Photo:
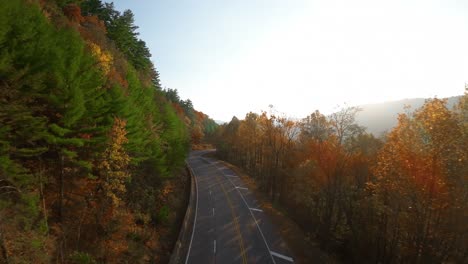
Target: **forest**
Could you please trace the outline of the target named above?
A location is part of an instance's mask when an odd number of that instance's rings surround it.
[[[131,262],[165,262],[172,249],[163,233],[177,234],[178,226],[174,218],[175,202],[185,210],[183,195],[177,194],[187,183],[184,161],[191,144],[198,144],[203,137],[216,129],[216,123],[203,113],[195,110],[190,100],[180,100],[177,90],[161,87],[158,71],[150,59],[151,55],[144,41],[139,38],[133,14],[130,10],[119,12],[110,4],[95,0],[74,1],[64,0],[0,0],[0,238],[0,263],[113,263],[117,260]]]
[[[328,116],[316,111],[300,121],[290,119],[278,113],[272,108],[267,112],[247,114],[242,121],[235,117],[217,131],[216,144],[218,156],[240,167],[253,178],[275,206],[285,211],[288,216],[294,219],[311,238],[319,241],[320,247],[347,263],[466,263],[468,259],[468,177],[468,93],[464,94],[454,109],[447,109],[445,100],[435,98],[427,100],[423,106],[413,112],[401,113],[398,118],[398,124],[382,138],[377,138],[355,123],[355,115],[360,109],[356,107],[346,107]]]
[[[259,113],[250,112],[242,120],[235,117],[228,123],[220,126],[206,114],[195,109],[190,99],[181,99],[177,89],[162,87],[158,72],[146,43],[140,38],[132,10],[118,11],[113,4],[99,0],[0,0],[0,263],[167,263],[180,226],[180,211],[185,212],[190,181],[184,162],[191,150],[204,143],[213,143],[218,157],[237,166],[251,176],[275,207],[279,208],[326,252],[347,263],[468,263],[468,95],[468,87],[456,106],[448,108],[445,99],[428,99],[421,108],[399,114],[397,125],[381,137],[377,137],[355,122],[359,107],[345,107],[327,116],[317,110],[301,120],[289,118],[273,109]]]

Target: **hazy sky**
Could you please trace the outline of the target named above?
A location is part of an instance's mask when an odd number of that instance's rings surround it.
[[[190,98],[196,108],[218,120],[229,121],[233,115],[243,118],[248,111],[267,110],[269,104],[292,117],[303,117],[318,109],[326,113],[346,102],[351,105],[418,97],[444,97],[463,94],[465,82],[468,82],[468,1],[460,0],[421,1],[403,0],[378,1],[284,0],[120,0],[113,2],[118,10],[132,9],[142,38],[153,53],[153,61],[160,73],[163,87],[176,88],[183,99]]]

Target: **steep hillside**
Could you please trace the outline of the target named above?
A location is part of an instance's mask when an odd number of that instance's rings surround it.
[[[122,13],[115,10],[113,5],[96,0],[74,1],[50,0],[35,1],[17,0],[1,0],[0,17],[0,246],[0,263],[70,263],[161,262],[170,252],[170,232],[177,232],[176,213],[184,204],[182,195],[187,176],[184,172],[184,160],[191,144],[202,140],[205,133],[213,130],[214,121],[204,114],[195,110],[189,100],[179,100],[176,90],[171,98],[161,87],[158,73],[150,59],[151,55],[144,41],[139,38],[132,12],[128,10]]]

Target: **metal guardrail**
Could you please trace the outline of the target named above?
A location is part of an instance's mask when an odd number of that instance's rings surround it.
[[[173,249],[170,260],[169,259],[169,264],[180,264],[185,263],[187,252],[188,254],[188,247],[193,230],[193,226],[191,224],[193,223],[196,209],[195,207],[196,191],[196,182],[194,178],[195,177],[190,167],[186,162],[186,166],[190,174],[191,181],[190,196],[188,205],[186,211],[181,229],[179,233],[178,239]]]

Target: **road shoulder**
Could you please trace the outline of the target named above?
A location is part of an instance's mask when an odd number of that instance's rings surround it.
[[[189,200],[187,204],[187,208],[185,214],[181,227],[177,241],[174,246],[169,262],[171,264],[181,263],[185,263],[188,252],[189,251],[190,241],[193,235],[193,224],[195,220],[196,204],[196,199],[197,195],[196,184],[195,179],[193,173],[187,163],[186,165],[186,170],[190,177],[190,189]]]

